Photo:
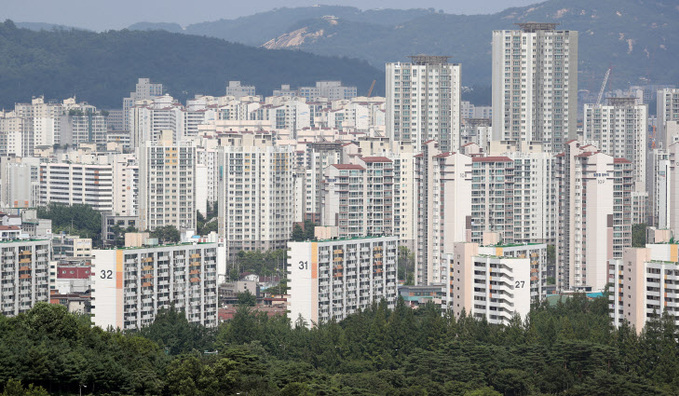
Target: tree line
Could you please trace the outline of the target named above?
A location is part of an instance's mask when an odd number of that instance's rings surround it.
[[[413,311],[401,299],[392,311],[381,302],[340,322],[322,324],[313,328],[291,326],[291,320],[283,316],[270,317],[252,311],[245,304],[239,308],[233,319],[212,330],[187,322],[182,312],[172,309],[160,312],[153,324],[136,332],[107,331],[91,326],[88,317],[69,314],[64,307],[40,303],[30,311],[12,318],[0,317],[0,385],[5,389],[29,389],[60,394],[92,393],[105,394],[226,395],[233,394],[270,395],[675,395],[679,386],[678,333],[671,317],[654,318],[639,335],[626,324],[616,330],[608,316],[608,301],[604,298],[590,300],[583,296],[577,296],[553,306],[543,304],[535,307],[525,321],[516,318],[507,326],[495,325],[464,315],[458,318],[441,314],[440,308],[429,304]]]

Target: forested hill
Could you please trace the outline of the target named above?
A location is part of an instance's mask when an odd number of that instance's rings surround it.
[[[86,101],[101,108],[120,108],[139,77],[149,77],[152,81],[162,83],[168,93],[182,100],[195,94],[222,95],[229,80],[240,80],[249,85],[255,85],[259,94],[268,95],[282,84],[297,86],[311,85],[320,80],[341,80],[344,84],[357,86],[360,93],[366,94],[373,80],[377,80],[375,95],[383,92],[384,74],[364,61],[316,55],[299,51],[285,50],[272,51],[224,41],[220,39],[178,34],[161,31],[111,31],[100,33],[78,30],[35,31],[19,28],[10,20],[0,23],[0,107],[13,108],[15,102],[29,102],[32,96],[44,95],[47,99],[60,99],[76,95],[78,100]]]
[[[602,396],[607,395],[676,395],[679,388],[679,334],[671,316],[652,320],[639,337],[630,327],[612,328],[606,298],[590,300],[583,296],[576,296],[562,304],[535,307],[526,323],[516,319],[508,326],[493,325],[465,316],[458,319],[441,315],[440,307],[429,305],[412,310],[400,299],[394,310],[388,310],[385,303],[377,304],[338,323],[329,323],[310,330],[303,327],[291,328],[289,320],[282,316],[269,318],[265,313],[253,313],[244,304],[231,320],[212,330],[188,323],[183,313],[172,310],[160,312],[152,325],[137,332],[108,332],[89,326],[88,318],[68,314],[63,306],[40,303],[30,311],[13,318],[0,317],[0,389],[11,395],[79,394],[80,385],[86,394],[230,395],[239,394],[276,396],[299,395],[479,396],[534,395]],[[32,386],[45,389],[22,394],[18,388]]]

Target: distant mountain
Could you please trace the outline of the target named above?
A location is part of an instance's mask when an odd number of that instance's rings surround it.
[[[122,104],[122,98],[128,95],[139,77],[149,77],[152,81],[162,83],[169,94],[183,100],[196,94],[223,95],[228,80],[240,80],[247,84],[256,86],[258,93],[268,95],[282,84],[297,86],[311,85],[317,80],[340,80],[347,85],[357,86],[360,93],[367,93],[373,80],[377,80],[375,94],[384,94],[384,73],[365,62],[346,58],[321,56],[299,51],[281,50],[270,50],[231,43],[219,39],[156,31],[110,31],[102,33],[75,30],[35,31],[18,28],[11,20],[0,24],[0,107],[13,108],[14,103],[29,101],[32,96],[45,95],[46,99],[60,99],[75,95],[82,100],[103,108],[119,108]]]
[[[63,25],[47,23],[37,22],[16,22],[17,27],[23,28],[35,31],[39,31],[43,30],[47,31],[58,30],[74,30],[72,29],[81,30],[87,30]]]
[[[489,85],[491,70],[491,46],[492,30],[515,29],[514,23],[532,21],[560,23],[559,28],[580,31],[579,50],[580,88],[598,90],[606,70],[611,64],[614,68],[610,81],[611,87],[621,87],[631,84],[679,82],[679,69],[676,65],[679,42],[679,8],[675,0],[549,0],[532,6],[513,8],[491,15],[451,15],[430,10],[381,10],[363,11],[350,7],[328,7],[283,8],[242,18],[203,23],[187,26],[183,33],[211,36],[273,49],[292,48],[323,55],[339,55],[364,59],[382,70],[385,62],[405,60],[410,55],[423,53],[452,56],[451,60],[462,64],[463,83]]]
[[[129,30],[152,31],[157,30],[161,30],[174,33],[184,33],[184,29],[178,24],[174,23],[166,23],[144,22],[140,22],[132,25],[128,27]]]

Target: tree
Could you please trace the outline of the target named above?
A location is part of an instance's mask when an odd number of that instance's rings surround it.
[[[245,292],[238,293],[237,296],[237,300],[239,305],[246,306],[255,306],[257,301],[256,296],[253,295],[253,294],[246,290]]]
[[[403,246],[399,246],[398,251],[398,277],[400,280],[404,280],[406,285],[414,285],[414,265],[415,259],[414,254],[407,247]]]
[[[305,240],[305,235],[304,231],[300,225],[299,224],[295,224],[293,226],[293,230],[292,235],[291,237],[292,241],[300,242]]]
[[[634,224],[632,227],[632,247],[645,247],[646,243],[646,236],[647,224],[642,223],[640,224]]]
[[[180,241],[181,237],[180,238],[180,233],[175,226],[171,225],[159,227],[151,232],[151,236],[158,239],[162,244],[172,243],[176,243]]]

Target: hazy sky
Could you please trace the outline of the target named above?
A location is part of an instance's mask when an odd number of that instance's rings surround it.
[[[0,7],[0,20],[11,19],[17,22],[42,22],[53,23],[96,30],[119,29],[140,21],[161,22],[175,22],[185,26],[192,23],[222,19],[230,19],[272,9],[278,7],[290,7],[309,6],[318,4],[355,6],[363,9],[386,8],[429,8],[442,9],[448,13],[467,14],[492,13],[514,6],[522,6],[539,2],[540,0],[363,0],[284,0],[166,0],[162,1],[152,0],[2,0]]]

